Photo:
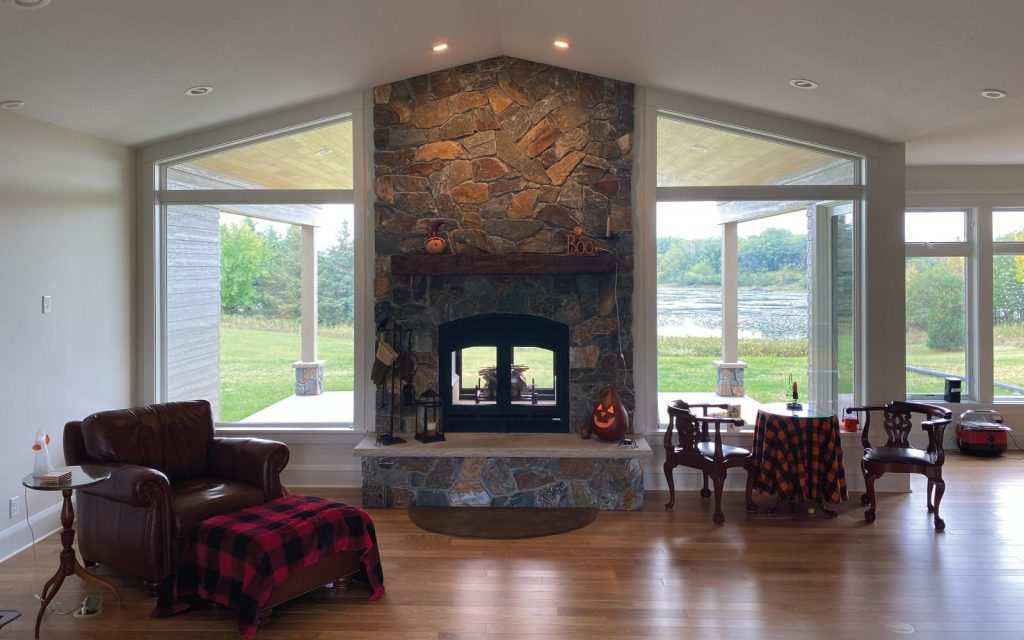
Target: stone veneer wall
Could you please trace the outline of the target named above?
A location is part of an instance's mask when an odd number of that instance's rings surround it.
[[[498,57],[374,88],[375,234],[376,257],[374,290],[376,319],[413,332],[416,393],[439,388],[437,377],[437,327],[444,322],[481,313],[528,313],[550,318],[570,326],[570,431],[578,432],[602,389],[614,384],[629,411],[633,411],[632,380],[624,369],[632,370],[632,204],[633,85],[525,60]],[[564,253],[566,236],[578,227],[601,247],[615,254],[620,268],[616,275],[392,276],[389,257],[396,254],[424,253],[423,241],[432,222],[442,218],[450,252],[505,254]],[[377,431],[387,431],[386,409],[377,411]],[[403,431],[412,431],[412,417],[407,417]]]
[[[592,507],[602,510],[638,510],[642,508],[644,495],[641,461],[636,458],[589,458],[399,457],[366,457],[362,460],[363,488],[363,508],[406,508],[414,505],[423,506],[534,507],[546,508],[569,507]]]

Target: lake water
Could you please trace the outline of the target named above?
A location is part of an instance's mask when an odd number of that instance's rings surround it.
[[[739,307],[738,312],[739,334],[740,338],[808,338],[808,304],[806,291],[785,291],[755,288],[741,288],[739,292]],[[658,317],[657,322],[659,335],[712,337],[721,336],[721,289],[716,287],[683,287],[679,288],[659,286],[657,292]]]

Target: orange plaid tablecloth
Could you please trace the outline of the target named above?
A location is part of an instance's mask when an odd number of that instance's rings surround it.
[[[753,486],[757,491],[790,499],[801,499],[813,502],[837,503],[848,498],[837,416],[821,417],[809,417],[783,414],[759,410],[755,424],[753,450],[757,473]]]

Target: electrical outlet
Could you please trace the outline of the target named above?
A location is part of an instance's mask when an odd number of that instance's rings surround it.
[[[19,498],[17,496],[9,498],[9,518],[13,519],[18,515],[19,511]]]
[[[52,309],[52,299],[50,295],[43,295],[42,298],[42,313],[47,314],[51,313]]]

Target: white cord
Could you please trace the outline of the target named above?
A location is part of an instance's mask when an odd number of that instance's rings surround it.
[[[34,579],[36,585],[40,584],[38,570],[38,560],[36,550],[36,541],[33,528],[32,528],[29,515],[27,487],[23,487],[24,495],[23,499],[25,510],[25,521],[30,534],[33,559]],[[41,597],[40,593],[35,593],[34,595],[37,600],[42,598]]]
[[[629,371],[624,354],[622,334],[622,326],[620,308],[618,294],[618,281],[619,275],[617,258],[613,261],[614,266],[613,293],[614,297],[617,326],[617,334],[619,355],[623,368],[623,379],[622,386],[633,396],[635,401],[635,392],[631,385],[628,385]],[[616,257],[612,251],[604,247],[600,247],[596,250],[610,254],[614,257]]]

